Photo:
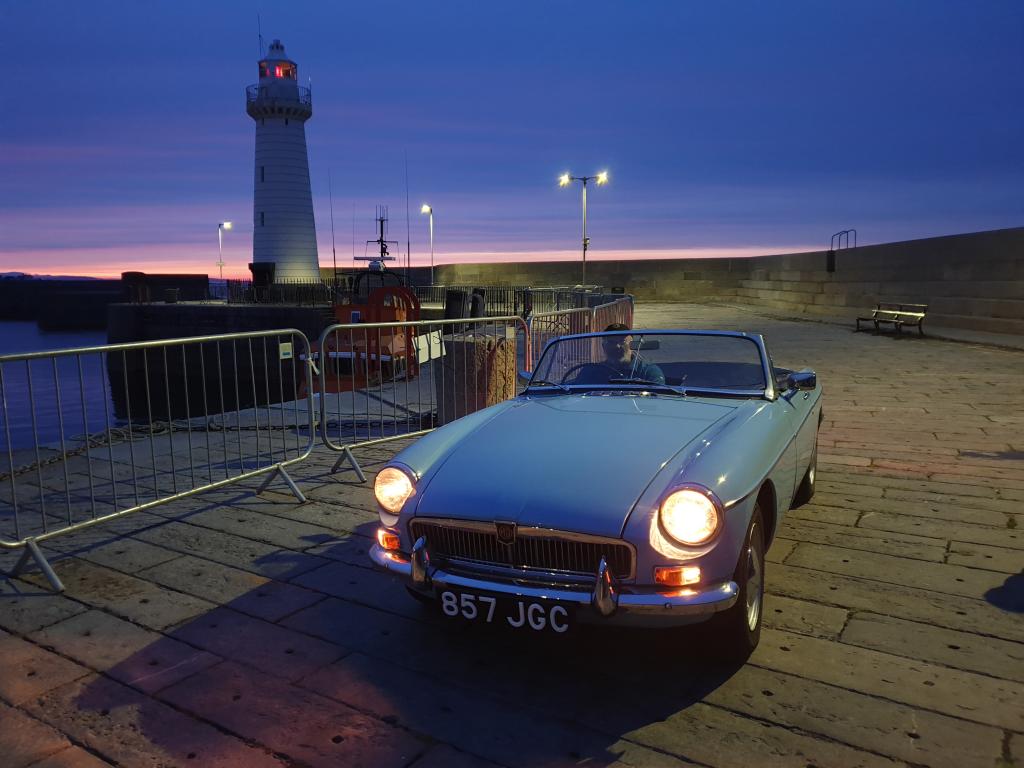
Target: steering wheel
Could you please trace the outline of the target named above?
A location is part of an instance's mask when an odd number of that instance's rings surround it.
[[[606,362],[585,362],[574,366],[565,372],[560,381],[563,385],[571,375],[587,367],[602,367],[608,369],[614,375],[621,375],[621,371]]]

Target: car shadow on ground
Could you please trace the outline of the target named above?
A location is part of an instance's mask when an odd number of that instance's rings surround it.
[[[223,730],[271,754],[311,765],[403,765],[438,741],[499,764],[518,766],[609,765],[636,747],[620,741],[632,732],[680,713],[728,680],[742,666],[711,661],[709,634],[702,628],[649,630],[577,625],[567,634],[481,625],[445,618],[439,608],[414,601],[397,578],[368,567],[367,551],[375,525],[368,524],[329,543],[311,542],[329,562],[311,571],[304,552],[285,550],[269,555],[278,580],[322,590],[330,596],[273,623],[253,616],[254,594],[244,594],[175,628],[83,685],[73,698],[74,717],[101,732],[120,720],[172,763],[213,765],[226,757]],[[183,727],[182,711],[213,724],[214,728]]]

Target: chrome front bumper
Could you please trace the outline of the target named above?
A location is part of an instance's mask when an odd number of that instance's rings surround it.
[[[708,588],[683,588],[667,590],[634,591],[616,586],[603,560],[592,589],[588,590],[486,579],[452,573],[430,564],[426,546],[416,541],[411,556],[386,550],[374,543],[369,556],[379,566],[409,580],[409,586],[425,595],[434,596],[442,589],[461,589],[508,596],[523,599],[549,600],[572,604],[585,609],[577,612],[579,621],[605,622],[656,626],[660,625],[694,623],[732,607],[738,598],[738,585],[731,581]]]

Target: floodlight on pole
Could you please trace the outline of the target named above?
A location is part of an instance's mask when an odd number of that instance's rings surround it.
[[[582,243],[582,275],[581,284],[586,286],[586,256],[589,245],[589,239],[587,235],[587,183],[594,180],[598,185],[607,185],[609,178],[609,172],[605,170],[594,175],[577,177],[565,172],[559,178],[559,187],[569,186],[574,180],[582,183],[582,228],[583,232]]]
[[[429,216],[429,228],[430,250],[430,266],[431,270],[430,275],[431,285],[434,285],[434,235],[433,212],[432,206],[425,203],[421,207],[421,214],[425,214]]]
[[[226,221],[218,223],[218,236],[219,258],[216,265],[219,267],[219,278],[223,281],[223,267],[224,265],[222,253],[222,239],[224,230],[231,230],[233,225],[231,221]]]

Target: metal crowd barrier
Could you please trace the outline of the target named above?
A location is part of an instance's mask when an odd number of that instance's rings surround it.
[[[489,318],[404,322],[343,324],[332,325],[322,332],[312,358],[317,371],[321,438],[326,447],[341,454],[332,471],[348,461],[361,483],[366,478],[351,449],[424,434],[462,416],[516,396],[518,372],[530,366],[530,341],[525,322],[517,315]]]
[[[592,328],[593,332],[602,332],[610,325],[614,323],[624,324],[628,328],[633,328],[634,301],[632,296],[623,296],[622,298],[594,307],[592,311],[593,315]]]
[[[613,323],[622,323],[629,328],[633,328],[633,314],[634,304],[632,296],[626,295],[613,301],[590,308],[573,309],[533,314],[527,321],[531,346],[531,351],[539,355],[550,341],[559,336],[603,331]],[[584,350],[580,353],[589,360],[589,353]],[[532,369],[533,360],[528,362],[528,368]]]
[[[0,458],[6,466],[0,466],[0,549],[25,549],[12,572],[17,575],[33,558],[56,591],[64,588],[38,546],[43,541],[241,480],[267,475],[258,492],[279,476],[300,502],[306,500],[285,469],[310,455],[315,439],[312,372],[308,364],[310,345],[304,334],[294,328],[101,346],[0,356]]]
[[[528,325],[532,351],[535,351],[538,357],[550,341],[561,336],[573,334],[588,333],[593,331],[593,310],[584,308],[532,314],[528,320]],[[535,361],[531,360],[529,366],[531,370]]]

